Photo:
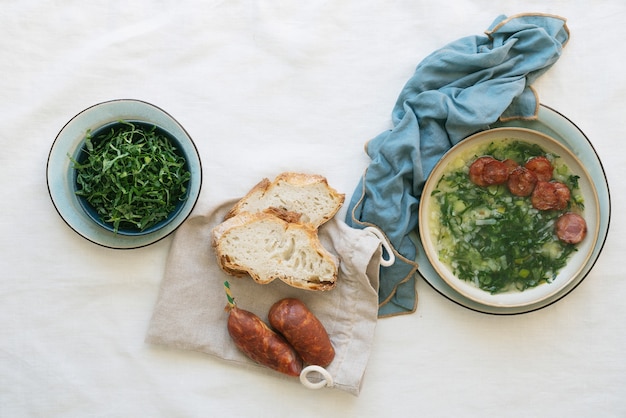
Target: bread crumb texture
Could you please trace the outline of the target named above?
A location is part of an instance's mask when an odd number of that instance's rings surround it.
[[[338,274],[338,259],[323,247],[318,237],[317,228],[334,216],[343,203],[345,196],[330,187],[323,176],[284,172],[272,182],[265,178],[251,189],[227,214],[224,221],[213,229],[213,244],[220,267],[229,274],[238,276],[248,275],[259,284],[267,284],[278,278],[293,287],[309,290],[329,290],[335,288]]]

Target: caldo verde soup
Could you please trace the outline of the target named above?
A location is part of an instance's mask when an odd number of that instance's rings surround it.
[[[431,229],[440,259],[457,277],[491,293],[528,289],[553,280],[586,234],[586,226],[583,216],[583,201],[578,185],[578,176],[570,172],[557,155],[547,153],[540,146],[513,139],[505,139],[466,152],[449,165],[432,193],[431,206]]]

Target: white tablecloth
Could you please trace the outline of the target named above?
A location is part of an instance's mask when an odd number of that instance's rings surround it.
[[[167,417],[222,416],[377,416],[626,417],[626,282],[623,269],[624,245],[619,237],[625,232],[623,180],[626,175],[623,148],[626,84],[623,67],[626,7],[621,0],[595,2],[454,0],[397,1],[353,0],[296,2],[246,1],[69,1],[4,2],[0,19],[0,185],[2,192],[0,251],[0,417],[162,416]],[[55,135],[72,116],[92,104],[121,97],[146,100],[168,111],[187,129],[201,152],[205,179],[199,213],[215,201],[240,197],[256,179],[292,169],[320,173],[349,198],[368,162],[362,145],[390,126],[390,113],[398,93],[417,65],[428,53],[463,36],[481,34],[497,16],[526,12],[551,13],[567,18],[572,37],[558,63],[535,83],[541,102],[563,113],[583,130],[601,158],[609,180],[613,209],[610,233],[597,264],[585,280],[563,300],[536,312],[515,316],[494,316],[474,312],[445,299],[420,278],[418,308],[414,314],[379,320],[372,352],[359,398],[335,389],[309,390],[293,381],[278,379],[202,354],[147,345],[144,341],[172,237],[138,250],[113,250],[94,245],[73,232],[56,213],[46,187],[46,160]]]

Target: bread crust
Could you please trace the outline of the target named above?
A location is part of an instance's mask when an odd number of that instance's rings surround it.
[[[317,186],[322,186],[324,193],[317,198],[324,199],[328,207],[323,216],[312,223],[314,227],[318,227],[335,216],[343,204],[345,199],[345,195],[338,192],[333,188],[329,186],[327,179],[323,176],[316,174],[309,174],[293,172],[283,172],[272,181],[266,178],[263,179],[258,183],[241,199],[235,204],[225,216],[225,220],[233,217],[242,212],[251,211],[251,207],[254,202],[264,201],[268,203],[259,210],[264,210],[268,208],[272,208],[286,212],[292,212],[298,214],[303,215],[299,208],[303,203],[302,201],[290,200],[290,196],[281,195],[280,202],[272,198],[272,193],[285,185],[302,190],[302,194],[306,194],[307,190]],[[298,220],[291,220],[291,222],[306,223],[305,217],[301,216]]]
[[[323,247],[318,236],[318,227],[333,217],[343,204],[345,196],[329,186],[326,178],[320,175],[291,172],[280,173],[272,182],[266,178],[257,183],[249,192],[232,207],[226,215],[223,222],[215,227],[212,232],[212,245],[217,257],[218,264],[226,274],[240,277],[248,275],[257,283],[266,284],[278,279],[295,288],[320,291],[331,290],[336,286],[339,260]],[[229,233],[240,233],[247,228],[260,228],[258,223],[272,223],[271,232],[283,236],[270,238],[274,246],[269,252],[262,249],[269,242],[266,236],[258,238],[258,243],[245,243],[246,249],[232,243],[224,246],[225,238]],[[297,247],[299,260],[290,260],[292,248],[282,249],[285,239],[295,242],[297,236]],[[312,268],[293,268],[290,263],[305,263],[309,266],[314,264],[319,271],[308,271]],[[263,258],[267,257],[272,266],[259,263],[257,256]],[[280,256],[272,255],[272,251],[277,251]],[[255,254],[253,260],[249,259],[251,253]],[[242,239],[247,240],[249,236],[243,235]]]
[[[317,229],[308,224],[290,223],[268,212],[243,212],[228,219],[215,227],[212,234],[212,246],[215,252],[219,266],[229,275],[240,276],[248,275],[256,282],[260,284],[266,284],[278,279],[293,287],[307,290],[324,291],[333,289],[336,285],[338,274],[338,259],[322,246],[317,233]],[[266,222],[273,224],[287,236],[295,234],[306,236],[306,244],[313,253],[317,254],[326,266],[332,265],[332,273],[324,275],[316,274],[309,277],[288,275],[283,272],[279,266],[270,274],[262,275],[251,266],[238,263],[232,253],[224,248],[224,240],[231,234],[236,233],[246,228],[252,228],[254,223]]]
[[[247,202],[253,199],[257,199],[261,197],[266,191],[270,187],[271,183],[268,178],[263,178],[260,182],[255,185],[250,191],[233,206],[225,216],[224,220],[230,219],[242,211],[242,206]]]

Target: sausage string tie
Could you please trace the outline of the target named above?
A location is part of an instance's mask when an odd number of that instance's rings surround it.
[[[224,285],[225,291],[228,302],[228,308],[232,309],[233,308],[235,307],[234,297],[232,296],[229,282],[225,280]]]

